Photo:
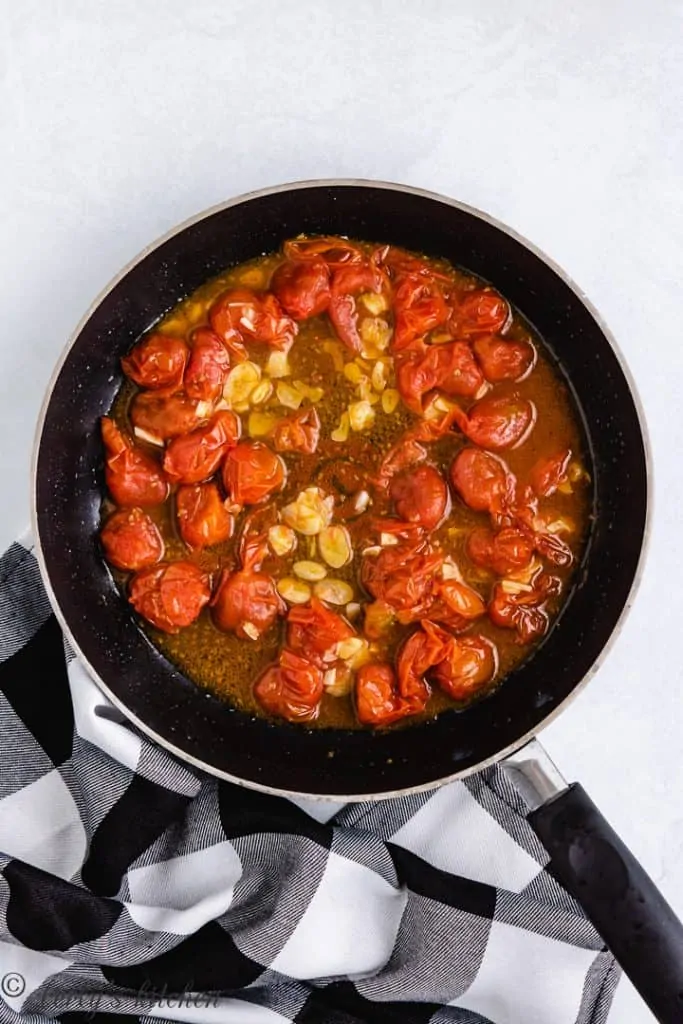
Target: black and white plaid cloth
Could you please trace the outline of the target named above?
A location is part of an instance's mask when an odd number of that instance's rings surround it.
[[[44,593],[29,542],[14,544],[0,561],[0,1021],[4,1024],[127,1020],[243,1024],[398,1022],[442,1024],[597,1024],[606,1020],[619,973],[615,962],[576,904],[543,868],[547,857],[526,822],[521,798],[497,768],[429,793],[375,803],[340,805],[294,802],[253,792],[200,774],[149,742],[107,702],[63,640]]]

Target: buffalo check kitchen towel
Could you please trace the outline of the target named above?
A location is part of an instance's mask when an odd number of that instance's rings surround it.
[[[497,767],[429,793],[383,801],[344,805],[292,802],[221,782],[183,764],[147,740],[105,699],[64,641],[43,590],[29,541],[14,544],[0,560],[0,1023],[5,1024],[94,1021],[182,1021],[212,1024],[355,1024],[359,1022],[491,1024],[597,1024],[606,1020],[620,971],[578,906],[543,868],[548,858],[525,821],[522,799]]]

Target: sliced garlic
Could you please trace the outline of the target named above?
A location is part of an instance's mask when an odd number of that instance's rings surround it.
[[[358,386],[357,391],[358,397],[363,401],[372,405],[376,404],[380,399],[379,395],[374,391],[371,382],[369,378],[364,377]]]
[[[350,404],[348,410],[350,427],[353,431],[358,432],[366,430],[372,427],[375,419],[375,411],[368,401],[361,401]]]
[[[164,447],[164,440],[140,427],[134,426],[134,435],[139,439],[145,441],[150,444],[160,447]]]
[[[314,591],[317,597],[328,603],[336,605],[346,605],[353,599],[354,595],[352,587],[346,582],[341,580],[328,578],[315,584]]]
[[[286,506],[282,510],[282,517],[286,524],[290,526],[299,533],[309,536],[315,536],[330,523],[334,509],[334,500],[332,496],[324,498],[319,488],[311,487],[301,492],[295,501]]]
[[[228,402],[229,407],[237,411],[247,411],[249,400],[252,393],[261,380],[261,369],[256,363],[246,361],[238,364],[229,371],[223,391],[223,398]]]
[[[383,362],[378,360],[375,364],[372,371],[371,380],[373,388],[377,391],[380,392],[385,389],[387,381],[387,372],[385,364]]]
[[[242,630],[251,640],[258,641],[260,638],[260,633],[257,626],[253,623],[249,622],[242,623]]]
[[[464,584],[465,581],[459,568],[452,558],[446,558],[441,566],[440,573],[442,580],[455,580]]]
[[[338,569],[347,564],[352,558],[352,549],[349,531],[344,526],[328,526],[319,533],[318,544],[321,556],[327,564],[333,568]]]
[[[250,437],[263,437],[268,435],[278,422],[279,418],[276,414],[264,412],[259,410],[255,410],[250,412],[247,425],[247,431]]]
[[[273,385],[271,381],[267,379],[261,381],[251,392],[249,400],[252,405],[257,405],[262,404],[268,400],[273,393]]]
[[[293,571],[296,576],[308,582],[315,582],[324,579],[327,575],[327,569],[321,564],[313,561],[305,560],[296,562],[293,564]]]
[[[360,367],[354,362],[350,362],[345,364],[343,371],[344,375],[353,385],[359,385],[364,375]]]
[[[347,412],[342,413],[338,427],[333,430],[330,435],[331,440],[337,443],[343,443],[348,439],[350,427],[349,413]]]
[[[279,556],[283,556],[293,551],[297,543],[296,534],[289,526],[282,524],[271,526],[268,532],[268,537],[269,543],[274,553]]]
[[[366,490],[362,490],[357,492],[353,500],[353,509],[358,514],[362,514],[369,507],[371,499],[369,494]]]
[[[301,392],[304,397],[309,399],[314,404],[320,401],[324,394],[324,389],[319,386],[313,386],[309,385],[305,382],[296,379],[293,384],[296,389]]]
[[[336,697],[340,697],[348,695],[351,691],[353,687],[353,674],[351,668],[346,664],[340,664],[327,670],[323,676],[323,685],[326,692],[331,696]]]
[[[297,410],[300,406],[304,397],[303,393],[297,388],[283,381],[279,381],[276,385],[276,390],[277,398],[280,404],[290,409]]]
[[[348,620],[352,622],[356,620],[361,612],[361,604],[357,602],[350,602],[345,609],[345,613]]]
[[[291,604],[303,604],[310,600],[311,596],[311,589],[306,583],[293,577],[286,577],[277,582],[277,589],[279,593],[285,601]]]
[[[518,580],[508,579],[504,579],[499,583],[504,593],[514,595],[525,592],[531,592],[534,588],[529,584],[523,583]]]
[[[399,544],[399,538],[395,534],[384,532],[380,533],[380,543],[382,547],[395,546]]]
[[[331,340],[326,340],[322,345],[322,350],[332,357],[335,372],[339,373],[344,371],[344,364],[343,347],[339,342]]]
[[[201,419],[205,419],[209,417],[213,414],[215,407],[214,403],[210,401],[202,400],[197,402],[196,407],[196,414]]]
[[[378,545],[373,545],[366,548],[362,551],[363,556],[375,557],[381,553],[382,547]]]
[[[367,353],[368,358],[376,357],[377,354],[384,352],[388,348],[392,333],[392,329],[384,319],[377,317],[364,318],[359,327],[359,332],[365,347],[364,355]]]
[[[573,521],[567,517],[560,516],[555,519],[545,523],[545,531],[556,536],[563,533],[573,533],[575,529],[575,525]]]
[[[386,415],[392,414],[396,409],[400,401],[400,394],[396,389],[388,388],[382,392],[381,400],[382,408]]]
[[[288,353],[283,351],[275,350],[269,354],[265,369],[270,378],[276,379],[286,377],[291,374],[291,369],[288,358]]]
[[[373,292],[360,295],[359,299],[372,315],[376,316],[388,309],[388,304],[387,299],[383,293],[371,293]]]
[[[355,670],[359,668],[370,660],[370,653],[368,641],[360,637],[353,637],[340,641],[336,644],[335,651],[337,657],[346,662],[349,667]]]

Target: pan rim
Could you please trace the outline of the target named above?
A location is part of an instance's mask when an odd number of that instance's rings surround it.
[[[280,797],[340,803],[369,802],[426,792],[479,772],[503,760],[537,736],[558,717],[581,692],[600,668],[622,630],[641,583],[651,539],[654,490],[651,444],[641,399],[630,369],[611,330],[593,303],[565,270],[543,251],[514,229],[482,210],[439,193],[399,183],[363,178],[331,178],[294,181],[244,193],[203,210],[175,226],[146,246],[123,267],[98,294],[71,333],[51,374],[39,412],[32,448],[30,518],[35,555],[49,602],[61,628],[71,644],[79,660],[97,686],[118,710],[145,735],[185,763],[230,783]],[[90,318],[113,289],[148,255],[187,229],[213,215],[255,199],[307,188],[340,188],[365,187],[405,193],[453,207],[481,220],[507,235],[532,253],[560,278],[592,316],[608,342],[623,374],[633,401],[644,451],[645,475],[645,518],[638,560],[626,599],[608,638],[589,669],[564,699],[529,730],[513,742],[482,761],[438,779],[397,790],[347,795],[312,793],[282,789],[232,775],[186,752],[160,735],[137,716],[111,690],[84,655],[65,618],[51,583],[41,542],[37,506],[37,479],[39,455],[45,422],[55,386],[73,346]]]

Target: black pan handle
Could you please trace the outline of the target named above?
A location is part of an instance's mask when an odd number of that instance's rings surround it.
[[[579,784],[573,784],[529,813],[528,820],[551,857],[550,870],[579,903],[657,1019],[664,1024],[680,1024],[683,1020],[683,926],[654,883]]]

